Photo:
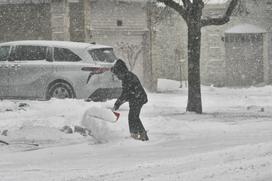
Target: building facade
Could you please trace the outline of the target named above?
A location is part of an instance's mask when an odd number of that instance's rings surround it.
[[[248,86],[260,84],[270,84],[272,81],[272,35],[272,0],[265,0],[261,1],[251,0],[242,0],[239,4],[230,20],[227,24],[219,26],[209,26],[202,29],[201,56],[200,60],[201,66],[201,82],[206,85],[223,86]],[[177,12],[160,8],[152,17],[158,18],[152,24],[153,52],[153,61],[157,78],[168,78],[178,80],[187,80],[187,25]],[[203,16],[215,17],[222,16],[226,10],[228,3],[223,4],[207,4],[203,11]]]
[[[187,80],[187,27],[180,15],[168,8],[158,6],[145,0],[15,0],[0,0],[0,42],[15,40],[38,39],[82,41],[99,43],[113,46],[118,56],[125,60],[130,70],[136,73],[147,89],[155,91],[157,79],[164,78],[178,80]],[[272,77],[272,20],[272,0],[243,0],[228,23],[221,26],[210,26],[202,29],[201,64],[201,78],[203,84],[219,86],[245,86],[254,85],[262,82],[271,83]],[[222,15],[227,8],[227,4],[220,4],[206,5],[203,16],[215,16]]]
[[[264,83],[271,83],[271,68],[272,60],[271,53],[272,41],[271,37],[272,29],[272,0],[265,0],[261,1],[251,0],[242,0],[231,19],[229,23],[221,26],[210,26],[203,29],[201,60],[202,62],[202,72],[203,82],[207,84],[212,84],[220,86],[249,86]],[[210,6],[204,12],[210,15],[214,15],[223,14],[226,8],[226,4]],[[214,9],[218,9],[215,12]]]
[[[150,42],[148,24],[148,11],[146,5],[146,1],[142,0],[117,0],[90,0],[90,15],[91,19],[90,28],[90,41],[92,41],[113,46],[118,57],[122,58],[127,64],[129,69],[137,74],[139,78],[144,84],[145,86],[150,88],[152,75],[150,74],[151,70],[150,66],[152,62],[149,56],[150,49],[149,44]]]

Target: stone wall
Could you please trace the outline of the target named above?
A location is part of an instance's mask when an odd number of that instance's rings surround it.
[[[134,1],[136,2],[121,0],[91,0],[91,26],[93,30],[106,30],[104,29],[111,30],[130,30],[135,31],[139,30],[140,31],[147,30],[146,14],[146,10],[145,3]]]
[[[50,3],[31,3],[27,4],[0,4],[0,42],[11,41],[16,40],[39,39],[47,39],[47,40],[52,38],[51,34],[50,21]]]
[[[154,73],[156,78],[160,78],[178,80],[187,80],[187,31],[185,22],[182,19],[180,15],[173,11],[169,9],[165,9],[160,7],[151,7],[152,17],[152,25],[151,29],[152,33],[152,51],[152,58]]]
[[[151,87],[150,72],[150,68],[147,67],[150,61],[148,54],[150,50],[148,46],[149,46],[147,15],[146,3],[139,1],[130,1],[118,0],[114,1],[104,0],[94,1],[96,0],[91,0],[90,9],[91,24],[90,25],[91,41],[101,44],[112,45],[118,57],[122,58],[128,66],[130,70],[137,74],[138,78],[145,84],[143,85],[147,88]]]
[[[69,30],[70,28],[70,24],[69,7],[68,0],[51,0],[50,3],[51,7],[50,11],[51,15],[51,20],[52,38],[54,40],[70,40],[70,34]]]
[[[10,3],[6,2],[0,4],[0,41],[27,40],[40,40],[70,40],[70,31],[69,33],[70,21],[68,0],[34,0],[30,1],[24,0],[20,0]]]
[[[77,2],[75,3],[69,3],[69,7],[70,25],[70,40],[73,41],[84,42],[85,40],[85,33],[84,28],[85,30],[84,17],[84,10],[83,3],[79,3]]]
[[[70,27],[70,40],[73,41],[81,42],[90,41],[90,30],[91,18],[90,11],[91,7],[90,2],[89,0],[79,0],[77,1],[72,1],[69,3],[69,7]]]

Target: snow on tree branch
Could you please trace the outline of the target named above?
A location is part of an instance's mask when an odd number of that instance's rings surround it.
[[[187,20],[187,13],[186,9],[189,5],[190,2],[191,4],[190,0],[182,0],[182,1],[184,4],[179,3],[174,0],[156,0],[159,2],[163,3],[167,6],[173,9],[179,13],[184,19],[185,20]]]
[[[191,5],[191,1],[189,0],[182,0],[183,4],[186,10],[187,9],[188,11],[188,9]]]
[[[212,25],[222,25],[228,22],[229,22],[230,18],[230,15],[231,17],[233,11],[238,3],[239,0],[231,0],[230,4],[229,4],[228,8],[223,17],[215,18],[208,17],[204,19],[201,20],[201,25],[202,27]]]

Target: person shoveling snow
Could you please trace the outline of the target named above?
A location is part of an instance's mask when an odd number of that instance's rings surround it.
[[[129,71],[125,63],[120,59],[118,59],[114,66],[111,68],[111,72],[119,78],[122,82],[122,93],[115,103],[113,109],[114,111],[118,110],[121,105],[126,102],[129,102],[129,113],[128,118],[129,124],[129,128],[131,135],[132,138],[139,140],[145,141],[149,140],[145,129],[140,119],[140,112],[142,108],[143,105],[148,102],[147,95],[138,78],[135,74]]]
[[[122,82],[122,93],[116,101],[112,110],[104,108],[92,107],[86,111],[83,117],[81,125],[86,128],[90,133],[91,137],[92,136],[100,142],[104,142],[107,141],[108,137],[111,132],[108,128],[108,122],[115,122],[119,119],[119,114],[115,112],[124,102],[129,102],[129,114],[128,116],[129,130],[132,138],[143,141],[148,141],[149,139],[147,135],[146,131],[140,119],[140,112],[144,104],[147,103],[147,95],[139,80],[137,76],[128,70],[125,63],[120,59],[118,59],[115,64],[111,69],[111,72],[119,78]]]

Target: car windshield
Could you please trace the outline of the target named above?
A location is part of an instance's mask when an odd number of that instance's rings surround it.
[[[95,49],[89,50],[89,54],[91,55],[95,62],[96,61],[110,63],[112,63],[117,59],[114,53],[112,48],[103,48],[99,49]]]

